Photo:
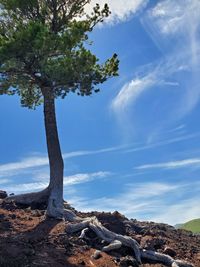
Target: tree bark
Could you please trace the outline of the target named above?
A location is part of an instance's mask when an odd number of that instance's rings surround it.
[[[55,100],[53,92],[51,88],[43,88],[42,92],[44,99],[44,116],[47,148],[49,160],[50,172],[50,182],[48,187],[50,192],[49,197],[47,211],[47,215],[51,217],[59,218],[63,218],[63,176],[64,164],[61,151],[58,133],[57,126],[55,108]]]

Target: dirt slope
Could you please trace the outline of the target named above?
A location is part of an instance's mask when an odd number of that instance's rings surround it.
[[[126,248],[122,248],[107,254],[101,252],[99,258],[95,260],[93,256],[96,250],[101,250],[103,245],[101,240],[97,238],[93,232],[88,233],[88,240],[79,239],[79,234],[69,235],[65,234],[66,222],[49,219],[45,219],[45,213],[43,209],[32,209],[29,207],[19,207],[14,203],[6,204],[0,203],[0,267],[32,267],[36,266],[61,267],[67,266],[72,267],[83,266],[94,267],[137,266],[134,260],[132,251]],[[193,236],[193,234],[184,230],[178,230],[168,225],[145,222],[141,222],[134,220],[129,220],[117,212],[113,213],[97,213],[97,212],[85,214],[76,212],[81,216],[95,215],[106,227],[115,232],[132,236],[145,248],[166,253],[176,258],[189,261],[197,267],[200,267],[200,236]],[[145,264],[142,266],[162,266],[160,265],[151,265]]]

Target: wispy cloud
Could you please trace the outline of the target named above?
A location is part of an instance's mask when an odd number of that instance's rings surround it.
[[[193,139],[200,136],[200,133],[193,133],[195,134],[182,135],[172,138],[167,139],[159,142],[153,142],[149,144],[143,145],[138,146],[127,149],[124,152],[126,153],[130,153],[145,150],[153,149],[157,147],[165,146],[171,144],[177,143],[188,140]]]
[[[4,178],[0,182],[5,184],[10,181],[8,178],[13,176],[24,175],[30,175],[35,180],[40,181],[44,181],[45,179],[49,179],[49,173],[47,167],[49,163],[47,156],[34,156],[28,157],[27,157],[19,161],[0,165],[0,178]],[[78,157],[95,155],[106,153],[114,152],[127,153],[131,153],[144,150],[152,149],[156,147],[163,146],[170,144],[175,143],[194,138],[199,137],[200,133],[195,133],[188,135],[183,135],[173,138],[165,140],[160,142],[156,142],[149,144],[143,144],[137,145],[133,143],[122,146],[110,147],[97,150],[76,151],[63,154],[63,158],[66,160],[71,158]]]
[[[182,64],[177,68],[183,71],[190,70],[191,76],[187,72],[188,82],[184,86],[183,95],[183,99],[181,103],[179,112],[184,115],[192,110],[196,105],[200,97],[199,82],[199,71],[200,65],[199,61],[200,57],[199,44],[200,39],[199,36],[198,31],[200,24],[199,11],[200,13],[200,2],[197,0],[186,0],[184,1],[178,0],[174,6],[174,0],[165,0],[158,3],[146,13],[148,14],[143,18],[144,26],[152,38],[159,46],[169,56],[171,52],[175,59],[180,62],[182,59]]]
[[[87,12],[90,12],[92,7],[97,3],[99,3],[102,7],[106,3],[108,4],[112,13],[110,17],[105,21],[110,24],[111,24],[123,21],[125,21],[128,19],[134,14],[145,7],[148,2],[148,0],[131,0],[124,2],[124,0],[101,0],[95,1],[97,0],[92,0],[90,4],[87,7]]]
[[[169,224],[174,225],[180,223],[184,223],[193,219],[196,219],[200,217],[200,213],[198,204],[200,200],[200,198],[195,196],[194,197],[185,198],[185,199],[172,205],[167,205],[163,206],[164,211],[166,212],[161,212],[151,218],[152,221],[160,222],[164,223],[168,222]]]
[[[102,171],[98,171],[100,172],[90,173],[80,173],[70,176],[68,176],[64,177],[64,185],[65,187],[83,183],[92,182],[93,180],[106,178],[110,176],[111,174],[110,172]],[[34,191],[41,190],[47,187],[48,185],[48,179],[44,180],[41,182],[28,183],[9,185],[10,186],[5,186],[4,189],[10,193],[10,192],[14,193],[18,193]]]
[[[178,125],[171,128],[165,127],[167,128],[162,129],[162,127],[160,126],[151,132],[148,136],[147,140],[147,144],[151,144],[157,141],[157,143],[159,139],[163,140],[164,139],[170,139],[171,136],[171,139],[173,135],[173,138],[178,137],[182,137],[186,134],[187,130],[186,125],[184,124],[180,124],[182,125]]]
[[[126,185],[121,193],[113,197],[104,197],[92,200],[85,198],[73,198],[69,201],[78,209],[88,211],[94,210],[101,211],[113,211],[117,210],[130,218],[134,218],[142,220],[150,220],[158,222],[164,222],[173,225],[191,219],[200,217],[200,211],[197,204],[200,200],[197,196],[199,191],[199,182],[191,184],[192,183],[172,183],[152,182],[150,183],[134,183]],[[194,191],[192,187],[196,188],[197,193],[194,197]],[[189,211],[184,212],[184,208]]]
[[[46,157],[28,157],[30,158],[22,159],[21,161],[10,163],[0,165],[0,176],[5,175],[9,176],[9,173],[12,174],[16,172],[17,171],[25,169],[34,167],[38,167],[43,166],[48,164],[48,158]]]
[[[186,30],[187,31],[189,32],[192,28],[193,29],[192,34],[197,30],[199,23],[199,18],[200,2],[197,0],[185,0],[183,5],[183,0],[177,0],[175,6],[173,0],[165,0],[161,2],[160,2],[152,9],[149,12],[154,19],[155,19],[155,23],[159,29],[161,33],[165,35],[180,34],[185,34]]]
[[[26,173],[28,169],[29,171],[33,169],[40,168],[48,165],[49,164],[48,157],[46,156],[27,156],[27,157],[22,159],[22,160],[15,162],[3,164],[0,165],[0,178],[5,177],[16,176],[22,173]],[[97,150],[92,150],[76,151],[65,153],[63,155],[63,159],[65,160],[76,157],[86,156],[98,154],[107,153],[117,151],[125,148],[125,146],[118,146],[114,147],[110,147]]]
[[[125,148],[125,145],[119,145],[119,146],[104,148],[96,150],[88,150],[76,151],[70,152],[63,154],[63,158],[66,159],[76,157],[91,155],[98,154],[107,153],[117,151]]]
[[[139,212],[142,207],[144,212],[144,210],[154,209],[156,203],[153,199],[162,196],[176,190],[178,187],[178,185],[172,185],[165,183],[152,182],[148,183],[142,183],[128,184],[124,186],[124,192],[119,194],[112,198],[106,197],[100,198],[92,201],[92,203],[87,201],[86,199],[80,203],[72,203],[79,209],[87,211],[90,210],[109,211],[113,211],[117,210],[128,216],[133,216],[134,212]]]
[[[1,179],[0,181],[0,185],[7,184],[11,181],[8,179]]]
[[[158,86],[162,87],[163,86],[171,86],[175,87],[180,86],[178,82],[173,80],[170,76],[176,72],[179,72],[178,68],[181,64],[180,62],[172,57],[168,57],[167,60],[160,60],[157,62],[146,65],[139,69],[139,73],[136,73],[134,79],[127,83],[121,88],[119,92],[114,98],[111,103],[111,107],[113,111],[117,113],[117,115],[122,112],[127,112],[127,108],[134,106],[139,97],[149,89],[153,87],[157,88]]]
[[[73,185],[88,182],[90,182],[97,179],[101,178],[105,178],[111,175],[111,172],[101,171],[93,173],[82,173],[70,176],[64,178],[64,185]]]
[[[139,69],[135,76],[131,81],[127,83],[120,89],[118,94],[112,99],[110,106],[115,115],[120,127],[124,133],[129,132],[129,134],[133,136],[133,134],[136,130],[136,127],[133,127],[133,119],[137,120],[137,117],[141,115],[137,113],[137,108],[136,104],[144,104],[141,98],[150,90],[157,90],[159,95],[162,89],[163,94],[165,94],[164,89],[174,87],[179,88],[180,84],[171,75],[179,72],[179,68],[182,64],[182,58],[178,60],[173,55],[164,59],[161,59],[157,62],[146,65]],[[144,109],[149,109],[151,112],[151,106],[146,105]],[[155,99],[152,99],[151,102],[155,101]]]
[[[135,169],[141,170],[150,169],[173,169],[186,167],[199,166],[200,166],[200,158],[190,158],[192,159],[188,159],[173,161],[165,162],[161,163],[147,164],[136,167]]]
[[[128,83],[124,85],[117,95],[113,100],[111,104],[112,109],[117,113],[120,113],[126,111],[126,108],[133,104],[144,91],[152,87],[156,82],[155,78],[153,74],[151,74],[144,77],[134,79]]]
[[[140,17],[143,26],[149,36],[161,51],[161,55],[159,59],[144,66],[139,68],[139,74],[135,73],[130,81],[125,83],[112,101],[111,105],[112,109],[115,113],[118,122],[123,132],[127,133],[123,128],[127,128],[127,132],[132,131],[131,135],[136,132],[137,133],[136,127],[130,127],[133,123],[133,118],[137,119],[140,115],[135,108],[136,103],[143,104],[141,96],[150,89],[155,88],[160,95],[162,88],[163,101],[165,101],[165,92],[169,93],[166,89],[172,87],[178,87],[172,91],[171,103],[176,102],[176,105],[171,104],[170,109],[168,106],[168,113],[163,113],[165,123],[167,124],[181,119],[195,108],[200,99],[200,92],[199,87],[200,81],[199,77],[200,63],[200,51],[199,44],[200,38],[198,30],[200,25],[199,13],[200,11],[200,2],[197,0],[186,0],[184,1],[178,0],[174,6],[174,0],[164,0],[157,3],[143,12]],[[151,105],[146,104],[145,109],[150,112],[155,100],[151,98]],[[159,115],[162,116],[162,110]],[[155,129],[147,129],[150,131]]]

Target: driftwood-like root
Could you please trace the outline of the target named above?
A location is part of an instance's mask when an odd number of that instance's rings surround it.
[[[134,252],[135,256],[136,259],[139,264],[141,264],[141,254],[139,244],[133,239],[127,236],[119,235],[111,231],[106,228],[100,223],[96,217],[87,218],[80,221],[80,219],[78,216],[77,221],[75,220],[76,223],[68,225],[66,230],[68,233],[72,233],[84,230],[84,229],[89,228],[95,232],[97,236],[109,243],[110,245],[104,247],[102,251],[109,251],[112,249],[117,249],[124,245],[132,248]]]
[[[149,261],[161,263],[165,265],[165,266],[178,267],[193,267],[193,265],[184,261],[178,260],[173,259],[171,256],[160,253],[153,251],[142,249],[141,251],[141,255],[142,259]]]
[[[30,193],[22,194],[18,195],[10,196],[4,199],[5,200],[3,201],[8,203],[13,201],[18,204],[28,205],[39,204],[47,204],[49,196],[50,193],[48,188],[47,188],[43,190],[42,191]]]
[[[86,234],[89,230],[89,228],[86,228],[82,230],[80,235],[79,238],[80,239],[88,239],[88,236],[87,238]]]
[[[58,216],[56,217],[62,218],[71,223],[67,225],[67,233],[81,232],[80,237],[78,238],[83,238],[87,239],[86,232],[90,229],[95,232],[97,236],[108,243],[108,245],[103,247],[102,251],[106,252],[117,249],[121,248],[122,245],[130,248],[134,251],[135,258],[139,265],[142,264],[142,261],[150,263],[159,263],[171,267],[194,267],[193,265],[184,261],[174,259],[168,255],[167,255],[153,251],[142,249],[136,240],[128,236],[124,236],[113,232],[104,227],[98,220],[96,217],[82,218],[78,216],[72,211],[68,209],[63,210],[61,206],[58,210]],[[2,201],[9,202],[15,201],[18,204],[28,205],[49,204],[50,190],[47,188],[39,192],[19,195],[8,197]]]
[[[85,238],[86,233],[88,230],[88,228],[95,232],[97,236],[108,243],[110,244],[103,247],[101,251],[107,252],[112,250],[119,249],[123,245],[132,249],[134,253],[136,259],[139,265],[142,264],[142,261],[153,263],[159,263],[171,267],[193,267],[193,265],[184,261],[176,260],[169,256],[164,254],[148,250],[142,249],[136,240],[128,236],[124,236],[113,232],[104,227],[98,220],[96,217],[85,218],[81,218],[77,216],[71,211],[65,209],[65,219],[73,223],[68,224],[66,231],[68,233],[73,233],[81,231],[80,237]]]
[[[118,240],[116,240],[112,241],[109,245],[103,247],[102,251],[106,252],[110,252],[109,251],[118,249],[122,247],[122,242]]]
[[[22,194],[18,195],[10,196],[4,199],[3,202],[8,203],[14,201],[16,204],[34,207],[34,208],[38,208],[42,207],[46,209],[46,215],[47,217],[51,217],[57,219],[63,219],[64,204],[62,198],[59,199],[57,196],[53,194],[51,189],[48,186],[47,188],[41,191],[37,192]]]

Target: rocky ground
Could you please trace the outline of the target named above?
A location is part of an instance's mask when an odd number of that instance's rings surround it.
[[[133,253],[130,249],[123,247],[120,249],[109,253],[99,252],[105,244],[91,231],[87,233],[88,239],[80,239],[78,234],[68,235],[65,231],[67,226],[66,222],[45,218],[45,210],[41,207],[20,207],[13,203],[6,204],[0,201],[0,267],[32,267],[36,266],[61,267],[67,266],[72,267],[86,266],[90,267],[114,267],[119,266],[123,267],[136,266]],[[85,217],[92,216],[97,216],[104,226],[113,231],[124,235],[128,235],[136,239],[143,248],[154,250],[170,255],[178,259],[186,260],[194,264],[195,267],[200,267],[200,236],[195,236],[190,232],[182,230],[177,230],[172,226],[150,222],[140,222],[136,220],[129,220],[125,217],[117,212],[111,213],[101,213],[95,212],[86,214],[77,212],[79,216]],[[144,263],[144,267],[160,267],[163,265],[155,264],[148,265]]]

